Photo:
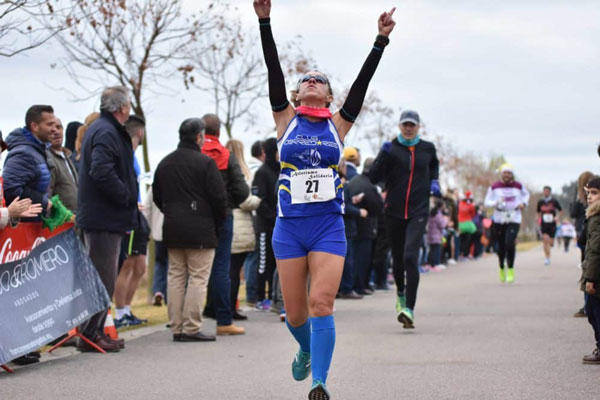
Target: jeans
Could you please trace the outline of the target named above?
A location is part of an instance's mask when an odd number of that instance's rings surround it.
[[[600,298],[594,295],[588,295],[585,306],[585,310],[588,320],[594,331],[596,343],[597,348],[600,349]]]
[[[439,244],[430,244],[429,260],[429,264],[432,266],[436,266],[440,264],[441,264],[441,244],[437,243]]]
[[[153,293],[159,292],[163,294],[165,302],[167,302],[167,285],[168,263],[168,251],[166,246],[160,241],[155,241],[155,262],[153,282]]]
[[[256,303],[258,295],[257,290],[257,278],[258,270],[259,252],[255,251],[248,254],[244,263],[244,273],[246,284],[246,303]]]
[[[343,294],[347,294],[352,292],[354,286],[355,280],[354,253],[353,252],[354,245],[355,239],[347,239],[347,252],[344,263],[343,272],[340,284],[339,292]]]
[[[214,309],[218,326],[226,326],[232,324],[232,311],[230,295],[231,288],[230,275],[231,248],[233,236],[233,215],[227,215],[225,222],[221,231],[215,255],[209,282],[209,295],[211,298],[211,304]]]
[[[373,240],[369,239],[355,239],[353,242],[353,255],[355,275],[354,286],[354,290],[359,293],[363,292],[365,288],[368,288],[369,278],[368,274],[369,270]]]

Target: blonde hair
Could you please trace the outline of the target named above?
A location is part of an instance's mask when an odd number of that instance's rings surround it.
[[[586,172],[581,173],[578,179],[577,192],[577,199],[582,203],[587,206],[587,194],[586,194],[584,189],[590,180],[594,177],[593,173],[589,171],[584,171]]]
[[[94,112],[87,116],[85,120],[83,125],[79,127],[77,131],[77,135],[75,143],[76,159],[80,161],[81,153],[81,149],[84,136],[87,130],[92,123],[100,117],[100,113]]]
[[[242,172],[246,179],[246,181],[250,179],[251,175],[250,171],[245,161],[244,152],[244,147],[241,141],[234,139],[230,139],[226,144],[226,148],[232,152],[236,158],[240,166]]]

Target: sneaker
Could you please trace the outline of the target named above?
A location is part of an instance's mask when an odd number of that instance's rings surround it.
[[[300,349],[295,356],[292,365],[292,372],[293,378],[297,381],[301,381],[305,379],[310,375],[311,371],[311,356],[309,352],[304,352]]]
[[[406,307],[406,297],[402,295],[397,295],[396,307],[396,311],[398,315],[400,314],[402,310]]]
[[[149,321],[146,319],[141,319],[136,316],[132,313],[129,314],[125,316],[129,319],[129,324],[134,326],[139,325],[145,324]]]
[[[217,326],[217,335],[240,335],[245,334],[245,329],[242,327],[232,324],[224,326]]]
[[[576,312],[573,316],[573,317],[577,318],[581,318],[586,317],[585,311],[584,308],[582,308]]]
[[[420,273],[422,274],[427,273],[429,272],[431,267],[427,266],[419,266],[418,268]]]
[[[440,264],[436,266],[438,268],[442,270],[446,270],[447,268],[447,266],[443,264]]]
[[[593,352],[592,354],[584,356],[583,359],[583,363],[586,364],[600,364],[600,351],[597,347]]]
[[[404,307],[398,315],[398,321],[403,324],[403,328],[408,329],[414,329],[414,314],[412,310],[406,307]]]
[[[504,268],[502,268],[499,270],[500,274],[500,281],[502,282],[506,282],[506,273]]]
[[[280,311],[279,315],[280,319],[281,322],[285,322],[286,318],[286,313],[284,308],[283,307]]]
[[[448,259],[448,264],[451,265],[455,265],[456,263],[457,262],[453,259]]]
[[[119,328],[130,326],[130,321],[127,314],[121,318],[119,319],[115,318],[114,320],[114,324],[116,329],[121,329]]]
[[[158,307],[162,306],[163,298],[164,300],[164,295],[160,292],[156,292],[153,297],[153,305]]]
[[[546,258],[544,262],[545,267],[546,266],[549,266],[551,262],[549,258]]]
[[[269,311],[271,307],[272,303],[271,300],[267,299],[265,299],[262,303],[262,311]]]
[[[514,282],[514,270],[513,268],[509,268],[507,271],[506,280],[507,283],[511,283]]]
[[[311,400],[329,400],[330,398],[329,392],[327,391],[325,383],[322,382],[318,380],[314,381],[310,393],[309,391],[308,399]]]

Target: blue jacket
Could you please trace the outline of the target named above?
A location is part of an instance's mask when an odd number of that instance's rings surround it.
[[[48,204],[48,189],[51,177],[46,156],[46,145],[38,139],[26,128],[17,128],[7,137],[6,141],[9,152],[5,162],[2,175],[4,182],[4,194],[6,199],[6,203],[9,204],[18,196],[21,198],[30,198],[34,204],[41,204],[44,211]],[[34,220],[41,220],[38,217]]]
[[[133,152],[131,139],[124,127],[109,113],[102,112],[100,118],[91,124],[86,133],[82,144],[79,171],[79,182],[78,205],[76,224],[82,229],[94,231],[105,231],[117,233],[123,233],[137,227],[137,210],[138,186],[135,172],[133,166]]]

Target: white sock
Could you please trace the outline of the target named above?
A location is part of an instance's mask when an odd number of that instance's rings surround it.
[[[130,305],[126,305],[124,308],[125,311],[127,315],[131,315],[131,307]]]
[[[127,315],[127,309],[125,308],[115,308],[116,318],[116,319],[120,319]]]

